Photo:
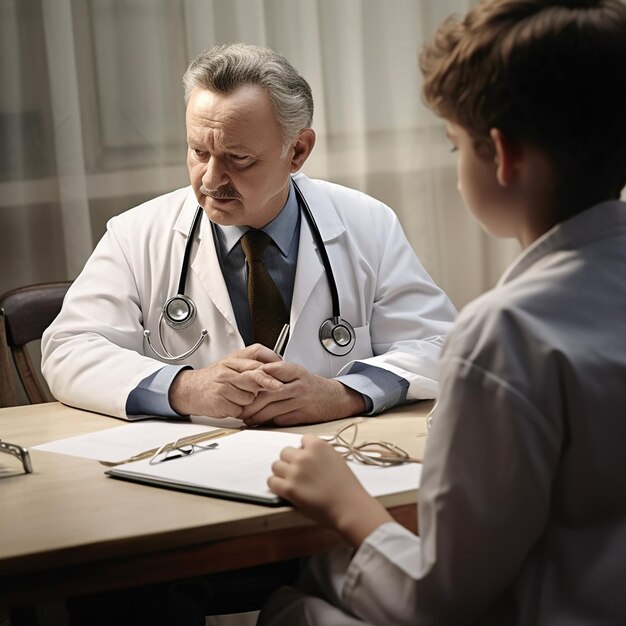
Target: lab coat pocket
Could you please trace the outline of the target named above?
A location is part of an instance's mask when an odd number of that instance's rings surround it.
[[[351,352],[343,356],[337,356],[327,353],[329,361],[330,369],[334,376],[338,375],[341,369],[355,361],[373,357],[369,325],[362,326],[354,328],[356,341],[354,347]]]

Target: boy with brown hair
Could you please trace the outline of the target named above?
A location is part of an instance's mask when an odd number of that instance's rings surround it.
[[[626,623],[626,204],[617,200],[626,180],[626,5],[621,0],[484,0],[460,20],[447,20],[421,54],[425,99],[447,121],[447,134],[458,155],[458,185],[466,204],[489,234],[517,238],[524,249],[494,288],[463,309],[442,353],[439,401],[426,451],[419,497],[419,538],[396,524],[382,506],[362,489],[343,461],[326,442],[306,435],[300,449],[284,449],[268,485],[321,523],[336,528],[355,549],[313,560],[298,589],[279,590],[262,613],[260,624],[383,624],[613,625]]]

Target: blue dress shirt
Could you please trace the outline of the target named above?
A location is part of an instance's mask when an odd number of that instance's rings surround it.
[[[262,229],[271,237],[273,243],[268,246],[265,253],[266,266],[277,286],[289,311],[291,306],[297,262],[301,215],[294,189],[291,183],[287,201],[279,214]],[[214,239],[221,268],[231,300],[239,331],[246,345],[253,343],[251,318],[247,296],[247,270],[240,239],[249,228],[245,226],[223,226],[211,223]],[[362,394],[366,404],[366,414],[373,415],[405,401],[408,388],[408,381],[384,369],[356,361],[346,375],[335,377],[338,381]],[[159,415],[172,417],[179,416],[170,406],[168,396],[171,383],[180,371],[190,367],[183,365],[165,365],[162,369],[142,380],[128,396],[126,408],[127,414]]]
[[[293,186],[291,184],[287,201],[280,213],[262,229],[272,240],[265,251],[264,257],[266,268],[277,286],[285,304],[286,310],[290,312],[297,262],[301,215]],[[211,223],[220,264],[234,311],[239,331],[243,338],[245,345],[253,344],[252,325],[247,293],[247,269],[243,251],[240,242],[242,236],[250,229],[246,226],[223,226]]]

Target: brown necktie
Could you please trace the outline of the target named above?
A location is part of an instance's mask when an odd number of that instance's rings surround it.
[[[248,299],[252,320],[252,326],[254,341],[273,349],[280,332],[285,324],[289,322],[289,316],[279,290],[267,269],[263,258],[264,252],[271,240],[270,236],[260,230],[251,229],[244,234],[241,239],[241,244],[248,266]]]

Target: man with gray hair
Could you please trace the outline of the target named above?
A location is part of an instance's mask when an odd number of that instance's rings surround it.
[[[436,397],[436,364],[443,340],[456,314],[453,306],[420,265],[392,209],[362,193],[298,174],[314,146],[313,101],[309,85],[284,58],[270,50],[245,44],[230,44],[208,49],[192,61],[184,77],[190,186],[167,194],[110,219],[105,236],[68,292],[61,313],[42,339],[42,369],[54,396],[68,404],[129,420],[141,414],[168,417],[191,415],[238,418],[244,426],[297,424],[337,419],[356,414],[374,414],[405,401]],[[190,597],[183,583],[151,594],[150,609],[94,610],[93,597],[74,602],[74,623],[80,623],[81,606],[89,623],[121,623],[124,614],[132,623],[203,623],[204,600],[190,620],[191,600],[169,601],[166,597]],[[242,589],[242,581],[251,576],[208,579],[210,592],[200,591],[203,597],[219,598],[229,584],[237,598],[259,608],[264,596],[292,573],[272,566],[252,574],[254,592]],[[131,607],[145,599],[145,588],[107,599],[107,607]]]
[[[363,193],[298,174],[315,145],[311,88],[285,58],[265,48],[239,43],[213,47],[192,60],[184,76],[189,173],[191,186],[166,194],[111,219],[103,238],[69,291],[60,315],[42,337],[43,372],[55,397],[68,404],[126,419],[142,414],[175,417],[189,414],[237,418],[246,426],[312,423],[361,414],[373,415],[399,403],[436,396],[436,364],[443,340],[456,314],[453,306],[420,265],[391,209]],[[286,348],[274,349],[282,329]]]

